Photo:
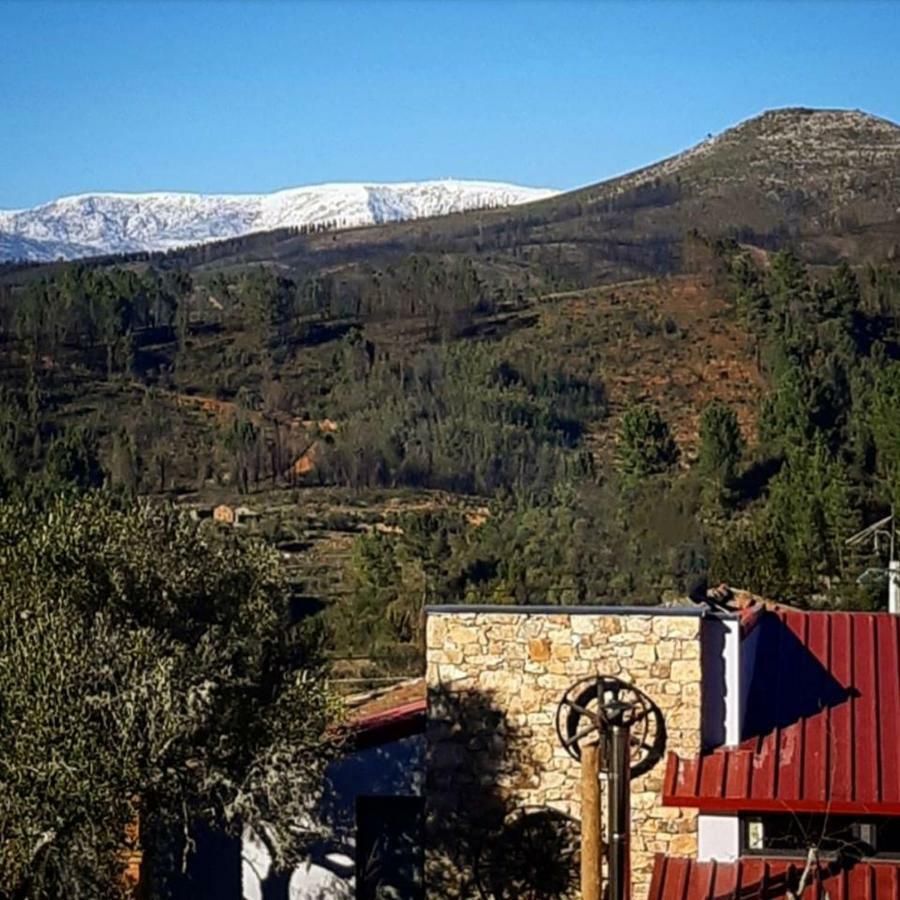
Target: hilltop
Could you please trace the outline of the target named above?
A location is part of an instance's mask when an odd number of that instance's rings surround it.
[[[354,266],[362,262],[383,266],[414,251],[476,256],[503,276],[550,287],[575,287],[679,271],[683,265],[683,237],[695,230],[711,237],[726,237],[769,250],[789,243],[810,262],[829,264],[842,257],[861,261],[900,257],[900,125],[858,111],[793,109],[767,111],[672,157],[622,176],[522,206],[473,212],[311,236],[275,231],[174,254],[171,264],[223,268],[270,261],[287,268]]]
[[[414,252],[478,258],[481,271],[490,270],[499,278],[542,290],[575,288],[680,271],[685,265],[683,241],[694,230],[712,238],[723,237],[768,250],[788,243],[810,263],[832,264],[842,257],[857,261],[900,258],[900,125],[859,111],[791,108],[765,112],[676,155],[630,173],[564,194],[498,185],[500,196],[475,185],[465,201],[448,198],[444,189],[398,212],[398,203],[378,202],[366,213],[355,199],[343,214],[332,204],[315,219],[349,226],[326,232],[299,233],[286,209],[297,202],[290,191],[265,214],[237,225],[212,219],[224,240],[214,241],[214,228],[203,223],[202,201],[178,228],[179,237],[165,244],[204,240],[203,246],[177,249],[153,258],[156,265],[212,271],[270,262],[284,272],[390,265]],[[18,236],[4,235],[0,212],[0,254],[8,259],[17,252],[35,259],[67,254],[65,241],[72,240],[72,255],[82,256],[93,238],[78,229],[99,226],[89,217],[59,237],[39,222],[36,238],[24,226]],[[122,237],[113,263],[130,250],[152,250],[153,240],[139,246]],[[93,252],[108,254],[103,240],[96,240]],[[228,206],[234,198],[219,198]]]

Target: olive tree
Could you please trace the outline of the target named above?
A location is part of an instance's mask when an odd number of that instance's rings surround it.
[[[153,896],[163,894],[166,868],[190,854],[193,830],[202,825],[236,830],[245,823],[265,837],[277,862],[291,863],[310,836],[309,810],[315,801],[334,704],[324,685],[316,637],[306,624],[293,622],[276,554],[265,546],[159,506],[121,503],[100,493],[57,499],[41,507],[0,502],[0,833],[0,898],[104,898],[121,894],[125,832],[137,820],[148,869],[160,877]]]

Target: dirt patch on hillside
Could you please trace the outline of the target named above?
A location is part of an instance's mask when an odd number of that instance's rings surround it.
[[[756,441],[758,401],[766,386],[758,365],[756,341],[741,324],[730,303],[715,290],[711,279],[698,276],[680,276],[671,278],[634,281],[605,288],[548,297],[542,324],[557,335],[580,335],[580,339],[559,347],[561,353],[588,351],[597,357],[597,374],[603,381],[609,398],[609,416],[594,427],[589,440],[599,459],[606,460],[611,452],[622,411],[633,402],[653,403],[668,420],[686,463],[697,453],[699,416],[706,405],[716,398],[734,407],[748,444]]]

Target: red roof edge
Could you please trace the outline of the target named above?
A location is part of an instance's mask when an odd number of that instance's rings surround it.
[[[662,805],[686,808],[695,808],[702,812],[715,813],[754,813],[759,812],[858,815],[900,816],[900,803],[872,803],[856,801],[782,800],[766,798],[676,797],[664,796]]]
[[[758,623],[762,615],[766,610],[765,606],[757,605],[753,605],[742,608],[739,613],[741,635],[742,639],[746,638]]]
[[[787,897],[797,884],[804,866],[803,859],[748,857],[732,862],[700,861],[657,853],[647,900],[734,900],[776,900]],[[850,862],[834,860],[822,863],[802,894],[803,900],[815,900],[824,896],[834,900],[900,900],[900,865],[896,862]]]
[[[900,815],[900,801],[894,800],[885,801],[852,799],[844,800],[823,796],[819,797],[786,799],[774,796],[747,796],[746,790],[730,794],[724,790],[714,793],[705,793],[699,789],[702,763],[721,756],[722,767],[736,770],[735,762],[740,755],[748,756],[747,751],[738,750],[718,751],[697,758],[683,759],[671,751],[667,756],[662,793],[663,806],[690,808],[712,813],[735,812],[786,812],[882,815]]]
[[[348,725],[350,741],[354,750],[366,749],[421,734],[425,732],[427,701],[423,698],[388,710],[378,712],[352,720]]]

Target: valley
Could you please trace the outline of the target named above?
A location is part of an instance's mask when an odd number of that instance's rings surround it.
[[[415,221],[330,231],[282,229],[164,253],[123,254],[67,263],[6,265],[0,275],[3,490],[38,497],[69,483],[170,500],[208,518],[217,506],[240,511],[238,529],[262,535],[278,549],[290,574],[297,616],[314,615],[344,678],[364,680],[415,674],[420,664],[422,609],[433,602],[654,604],[673,601],[709,578],[823,603],[875,603],[853,580],[865,561],[839,553],[841,534],[886,505],[897,486],[887,462],[895,437],[873,418],[890,401],[900,336],[899,224],[893,199],[900,195],[900,127],[859,114],[789,110],[765,114],[670,160],[604,184],[517,207],[477,210]],[[767,537],[776,527],[789,537],[775,545]]]

